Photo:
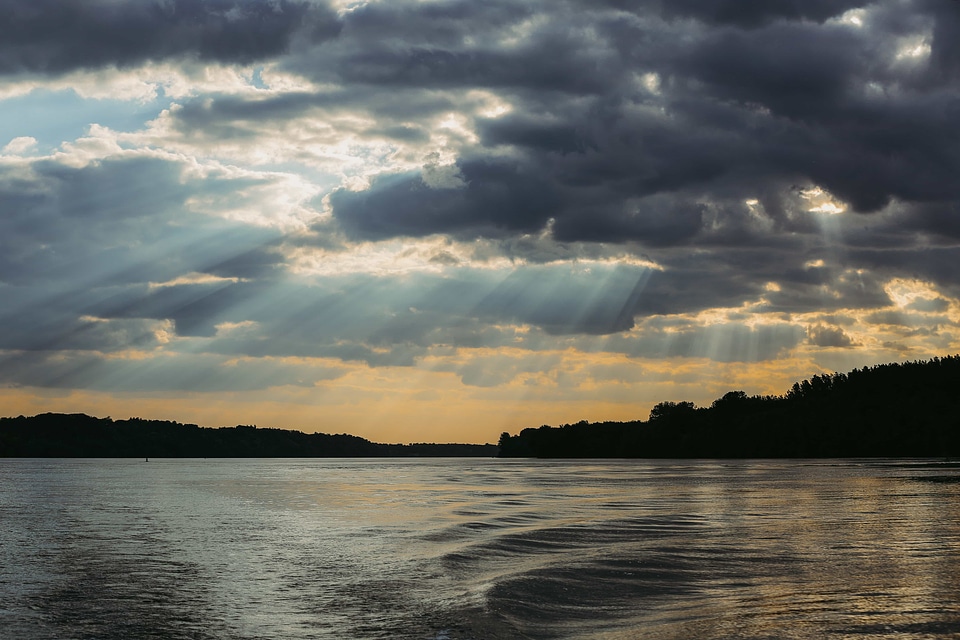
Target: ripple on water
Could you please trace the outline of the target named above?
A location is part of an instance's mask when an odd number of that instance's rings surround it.
[[[960,633],[960,484],[912,477],[949,476],[949,471],[919,463],[909,467],[859,461],[853,464],[776,461],[685,462],[323,461],[167,462],[135,466],[116,461],[33,462],[0,464],[0,611],[7,636],[24,640],[149,638],[228,639],[386,638],[426,640],[693,638],[951,638]]]

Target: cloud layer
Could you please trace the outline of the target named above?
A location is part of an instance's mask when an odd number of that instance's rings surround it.
[[[34,0],[0,7],[0,102],[34,114],[31,126],[60,132],[57,110],[96,114],[82,135],[50,142],[31,128],[0,142],[0,381],[26,396],[47,389],[91,389],[103,394],[157,391],[203,393],[294,388],[349,394],[397,371],[416,371],[425,389],[453,377],[465,399],[475,388],[503,394],[492,401],[608,398],[629,419],[651,403],[743,384],[752,393],[823,370],[954,352],[960,342],[960,128],[960,6],[948,0],[781,2],[378,1],[360,2],[196,0],[145,2]],[[693,364],[705,383],[684,387]]]

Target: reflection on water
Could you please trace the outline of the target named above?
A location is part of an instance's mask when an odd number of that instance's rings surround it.
[[[822,638],[959,637],[960,617],[960,468],[934,461],[638,461],[406,460],[0,460],[0,627],[9,638],[421,638],[431,640],[506,638]]]

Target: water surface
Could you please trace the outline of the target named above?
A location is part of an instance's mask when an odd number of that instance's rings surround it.
[[[960,467],[937,461],[547,461],[468,459],[381,460],[0,460],[0,628],[5,638],[40,639],[188,638],[195,639],[405,638],[435,640],[518,638],[624,639],[629,638],[960,638]]]

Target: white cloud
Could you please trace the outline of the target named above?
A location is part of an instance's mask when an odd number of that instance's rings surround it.
[[[13,155],[22,155],[33,148],[37,145],[37,140],[30,136],[20,136],[13,139],[6,145],[2,148],[2,153]]]
[[[164,63],[147,63],[131,68],[110,68],[77,71],[54,77],[36,74],[0,79],[0,101],[27,95],[35,91],[44,90],[52,92],[71,91],[82,98],[93,100],[115,100],[146,103],[163,96],[168,99],[177,100],[206,94],[264,96],[293,92],[316,91],[318,86],[302,76],[276,68],[276,64],[244,65],[203,64],[194,62]]]

